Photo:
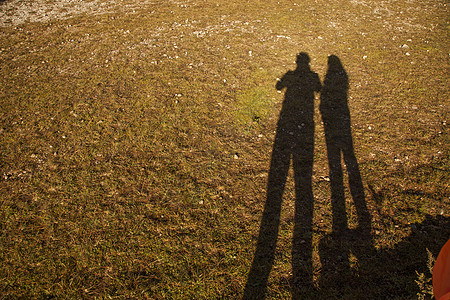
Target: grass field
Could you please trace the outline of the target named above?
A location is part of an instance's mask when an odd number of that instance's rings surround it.
[[[429,266],[450,236],[449,115],[450,17],[447,1],[403,0],[299,1],[247,0],[123,1],[2,0],[0,8],[0,299],[32,298],[143,299],[289,299],[430,299]],[[294,235],[299,225],[295,208],[302,194],[295,190],[293,167],[289,170],[277,227],[277,241],[273,260],[262,266],[271,271],[266,282],[250,272],[257,246],[264,242],[263,213],[268,196],[268,178],[277,127],[285,90],[276,91],[276,80],[295,67],[296,54],[303,51],[309,54],[311,68],[323,80],[327,70],[327,57],[332,54],[338,56],[349,77],[348,101],[354,150],[364,190],[362,198],[370,218],[366,234],[361,234],[360,214],[350,193],[347,172],[343,172],[345,187],[345,220],[349,228],[339,235],[332,230],[336,213],[333,208],[324,127],[319,109],[320,96],[316,93],[314,113],[314,163],[311,178],[314,207],[311,226],[303,239]],[[292,269],[306,268],[311,281],[304,285]],[[299,254],[294,247],[306,244],[308,250]]]

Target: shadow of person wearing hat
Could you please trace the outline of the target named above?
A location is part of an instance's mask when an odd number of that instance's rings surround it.
[[[267,195],[260,227],[256,250],[244,292],[244,299],[261,299],[265,297],[268,278],[273,264],[280,221],[282,198],[287,178],[291,160],[293,164],[295,187],[295,209],[292,258],[293,277],[292,283],[296,286],[312,286],[312,229],[313,207],[312,177],[314,146],[314,93],[320,91],[321,83],[318,74],[310,70],[310,59],[307,53],[302,52],[297,57],[295,70],[288,71],[275,85],[278,90],[286,89],[284,100],[277,125],[277,129],[272,154],[267,186]]]

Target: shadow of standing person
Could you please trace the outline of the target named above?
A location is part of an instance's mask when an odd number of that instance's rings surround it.
[[[314,92],[319,92],[321,88],[321,83],[318,75],[309,68],[310,59],[307,53],[302,52],[297,57],[297,69],[289,71],[277,82],[276,87],[279,91],[286,88],[285,97],[280,114],[273,148],[267,186],[267,197],[261,222],[256,250],[244,292],[244,299],[263,299],[266,293],[267,283],[274,259],[280,221],[282,198],[287,178],[291,160],[293,161],[295,188],[296,197],[292,255],[293,283],[297,286],[301,284],[312,285],[312,226],[313,206],[312,177],[314,142]]]
[[[359,226],[364,229],[370,229],[370,216],[366,206],[363,185],[356,157],[354,151],[351,129],[351,125],[350,114],[347,102],[347,97],[349,86],[348,76],[339,58],[333,54],[328,57],[328,69],[324,81],[324,85],[321,92],[320,111],[324,125],[326,143],[329,166],[333,217],[333,231],[338,232],[347,229],[347,223],[343,177],[343,172],[341,162],[342,155],[346,165],[348,174],[350,190],[353,200],[357,210]]]
[[[331,190],[332,216],[332,234],[322,239],[319,250],[322,266],[321,289],[325,286],[336,296],[345,288],[351,288],[351,283],[355,284],[353,272],[349,262],[352,254],[362,264],[362,259],[368,254],[372,252],[371,225],[371,217],[366,205],[363,185],[356,157],[354,151],[351,129],[351,124],[349,108],[347,102],[349,83],[348,76],[339,58],[331,54],[328,58],[328,68],[321,93],[319,109],[323,120],[329,167],[329,174]],[[350,191],[356,209],[358,220],[358,229],[349,231],[348,227],[343,176],[342,157],[347,169]]]

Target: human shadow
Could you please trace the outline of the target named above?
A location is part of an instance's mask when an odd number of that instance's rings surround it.
[[[335,293],[344,292],[345,288],[352,288],[352,283],[357,283],[354,279],[359,274],[354,274],[356,268],[351,264],[365,265],[363,261],[368,253],[373,253],[373,246],[371,234],[371,217],[366,205],[363,185],[354,149],[351,131],[351,121],[348,103],[348,95],[349,83],[348,76],[339,58],[331,54],[328,58],[328,68],[321,93],[319,110],[321,114],[324,127],[329,167],[329,175],[331,191],[332,217],[332,233],[321,240],[319,248],[319,253],[322,264],[320,286],[336,287]],[[345,163],[351,196],[357,213],[358,227],[352,230],[348,229],[348,222],[344,184],[344,175],[342,163],[342,158]]]
[[[324,81],[324,85],[321,92],[319,109],[321,114],[324,127],[328,161],[329,165],[329,176],[331,188],[331,195],[333,218],[333,232],[339,232],[347,229],[347,222],[343,176],[344,175],[341,162],[343,157],[347,170],[350,190],[353,201],[357,211],[359,227],[364,230],[370,230],[370,216],[365,202],[364,189],[356,157],[354,151],[353,141],[351,131],[351,124],[350,113],[348,105],[348,93],[349,85],[348,76],[339,58],[333,54],[328,57],[328,69]]]
[[[312,176],[314,144],[314,93],[320,91],[321,83],[318,74],[312,71],[309,64],[310,59],[307,53],[302,52],[297,57],[297,69],[288,72],[275,84],[278,91],[286,88],[285,97],[280,114],[273,148],[268,179],[266,200],[262,217],[256,249],[244,292],[244,299],[265,299],[268,278],[273,265],[280,221],[282,198],[291,161],[293,162],[295,189],[295,211],[292,255],[293,285],[312,286],[312,229],[313,207]]]

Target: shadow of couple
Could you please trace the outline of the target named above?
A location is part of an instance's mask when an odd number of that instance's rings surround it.
[[[313,290],[312,243],[314,200],[312,188],[312,178],[314,154],[314,103],[315,93],[320,93],[320,112],[323,119],[329,167],[332,211],[333,219],[332,224],[333,232],[322,240],[319,248],[323,274],[338,274],[343,281],[354,277],[349,260],[350,255],[361,257],[372,248],[370,215],[366,205],[362,181],[354,151],[351,130],[350,114],[347,102],[349,83],[347,74],[339,58],[334,55],[328,56],[328,68],[322,85],[317,73],[313,72],[310,67],[310,59],[307,53],[302,52],[297,57],[297,68],[286,73],[275,85],[278,90],[286,89],[281,111],[279,116],[268,176],[267,193],[256,249],[244,293],[244,299],[260,299],[265,297],[269,275],[273,265],[279,228],[283,194],[291,161],[293,165],[295,186],[295,208],[292,244],[292,277],[290,283],[293,298],[299,298]],[[346,165],[351,195],[358,214],[358,228],[353,230],[348,229],[345,201],[343,168],[341,164],[342,157]],[[323,276],[324,280],[337,277]]]

